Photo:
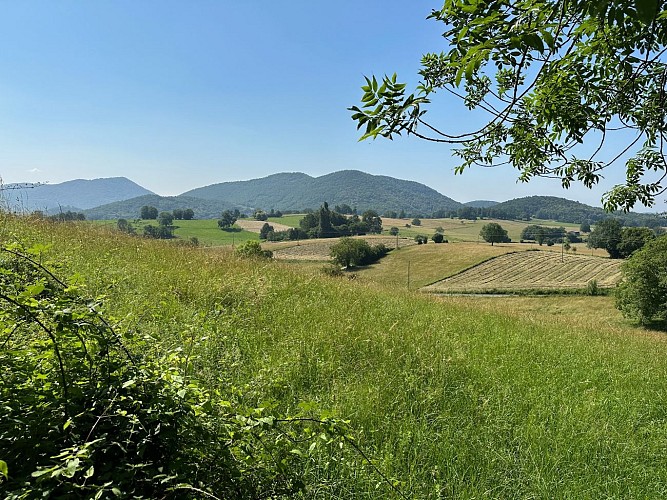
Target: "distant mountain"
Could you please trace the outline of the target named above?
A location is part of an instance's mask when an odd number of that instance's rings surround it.
[[[500,202],[495,201],[485,200],[473,200],[475,201],[471,201],[463,203],[464,206],[466,206],[474,208],[487,208],[492,207],[498,204]]]
[[[237,208],[234,206],[224,202],[205,200],[185,196],[171,197],[164,197],[154,194],[150,194],[108,204],[82,211],[87,219],[100,220],[124,218],[127,219],[134,219],[139,217],[141,207],[146,205],[155,207],[160,211],[172,211],[178,208],[184,209],[189,208],[193,209],[196,219],[204,219],[219,218],[222,211]]]
[[[346,204],[360,212],[371,209],[381,213],[391,210],[403,210],[409,214],[429,215],[437,210],[451,210],[461,207],[461,204],[420,183],[375,175],[353,170],[344,170],[314,178],[302,173],[279,173],[261,179],[215,184],[185,192],[181,195],[211,200],[222,200],[238,206],[245,206],[267,210],[273,208],[284,211],[302,210],[306,208],[317,209],[325,200],[331,206]]]
[[[628,213],[618,212],[609,213],[598,207],[593,207],[576,201],[550,196],[533,196],[510,200],[497,204],[485,210],[485,216],[506,219],[526,219],[530,218],[556,220],[558,221],[578,224],[584,221],[588,221],[592,224],[600,220],[612,217],[621,219],[626,226],[642,226],[655,227],[667,225],[667,219],[657,214],[632,212]]]
[[[78,211],[105,204],[153,193],[124,177],[115,177],[90,180],[79,179],[56,184],[47,184],[30,187],[25,184],[8,184],[2,192],[5,202],[11,210],[25,211],[41,210],[48,213],[55,213],[68,209]]]

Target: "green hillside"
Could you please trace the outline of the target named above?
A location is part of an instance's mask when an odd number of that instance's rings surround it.
[[[503,219],[523,219],[528,218],[545,219],[578,224],[584,221],[588,221],[592,224],[599,220],[610,217],[618,218],[624,221],[625,225],[655,227],[667,225],[667,219],[656,214],[631,212],[627,213],[617,212],[609,213],[598,207],[593,207],[579,202],[552,196],[532,196],[507,201],[497,204],[485,210],[485,216]]]
[[[123,218],[132,219],[139,217],[141,207],[146,205],[155,207],[160,211],[172,211],[177,208],[185,209],[192,208],[197,219],[206,219],[219,218],[222,211],[228,209],[232,209],[237,207],[222,201],[212,201],[183,196],[171,197],[165,197],[152,194],[137,197],[100,206],[83,211],[87,219],[96,220],[103,220]]]
[[[364,173],[359,171],[345,170],[314,178],[302,173],[279,173],[264,178],[245,181],[220,183],[188,191],[182,195],[211,200],[222,200],[240,206],[246,206],[264,209],[290,210],[317,209],[325,200],[332,206],[346,204],[361,212],[370,208],[381,213],[390,210],[403,210],[411,214],[430,214],[437,210],[450,210],[458,208],[461,204],[420,183]]]
[[[189,413],[154,413],[127,428],[150,443],[183,431],[188,449],[172,448],[171,461],[149,485],[194,482],[199,491],[171,491],[171,496],[183,498],[240,498],[208,487],[234,462],[255,479],[282,481],[291,477],[306,484],[302,498],[661,498],[667,493],[665,409],[667,405],[667,365],[663,338],[629,327],[609,326],[599,308],[609,307],[597,297],[580,298],[578,309],[599,311],[570,320],[560,314],[511,316],[505,299],[480,309],[473,298],[441,300],[390,287],[303,274],[280,262],[239,259],[232,252],[192,248],[122,235],[90,224],[57,224],[6,219],[0,225],[0,235],[6,243],[18,238],[25,244],[50,243],[36,248],[40,262],[57,264],[56,275],[76,283],[67,293],[100,298],[94,309],[109,318],[135,363],[147,358],[168,365],[155,373],[181,387],[168,407],[180,409],[202,387],[209,402]],[[52,410],[48,405],[28,405],[22,414],[8,414],[31,386],[60,395],[58,362],[45,356],[24,358],[29,367],[43,358],[34,379],[7,386],[20,372],[9,370],[0,380],[0,451],[10,471],[5,488],[78,481],[86,486],[129,479],[152,465],[144,462],[105,479],[98,470],[121,467],[136,454],[110,430],[126,421],[121,413],[107,414],[107,405],[72,414],[65,426],[60,414],[53,420],[37,421],[35,429],[64,441],[39,440],[19,428]],[[66,447],[77,435],[95,440],[83,454],[68,447],[60,475],[45,474],[36,482],[22,453],[49,468],[56,453],[35,453],[25,442]],[[4,326],[0,352],[17,370],[26,336],[25,314],[18,330]],[[332,417],[349,420],[345,439],[331,441],[329,431],[313,421]],[[49,289],[35,285],[17,297],[36,308],[55,287],[49,280]],[[122,394],[133,396],[145,388],[132,379],[122,383]],[[195,441],[196,418],[210,423],[205,440]],[[136,397],[127,408],[160,403],[172,393],[161,393],[158,401]],[[299,440],[280,433],[306,428],[316,431]],[[191,476],[169,477],[186,461],[192,463]],[[306,419],[289,424],[272,416],[277,414]],[[219,462],[212,461],[210,451],[226,445]],[[66,321],[73,313],[55,308],[56,317]],[[66,403],[85,405],[87,400],[70,396]],[[77,393],[86,389],[82,380],[73,379]],[[239,443],[246,433],[255,432],[256,439]],[[113,464],[98,450],[114,452]],[[94,308],[83,300],[80,315]],[[44,350],[51,345],[47,337],[37,345]],[[122,399],[108,401],[108,406],[124,404]],[[131,370],[130,362],[116,369]],[[230,483],[244,476],[229,476]],[[25,469],[25,476],[11,475]]]

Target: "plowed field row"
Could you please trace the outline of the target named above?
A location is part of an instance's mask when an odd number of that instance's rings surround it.
[[[554,252],[536,251],[529,251],[503,255],[489,260],[455,275],[423,288],[422,291],[441,292],[481,292],[488,290],[576,289],[585,288],[589,281],[596,280],[600,287],[613,287],[620,277],[620,261],[580,255],[560,255]]]

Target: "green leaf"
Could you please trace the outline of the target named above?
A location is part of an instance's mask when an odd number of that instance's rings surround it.
[[[0,460],[0,475],[4,476],[6,480],[8,477],[8,467],[6,462],[2,460]]]
[[[650,24],[656,16],[658,8],[658,0],[635,0],[635,7],[636,7],[639,19],[646,24]]]

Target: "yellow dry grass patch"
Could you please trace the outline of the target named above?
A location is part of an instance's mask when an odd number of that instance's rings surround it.
[[[259,233],[264,224],[268,221],[259,221],[247,219],[238,219],[235,224],[240,227],[244,230],[252,232]],[[288,229],[292,226],[274,222],[268,222],[274,229],[276,231],[283,231]]]

